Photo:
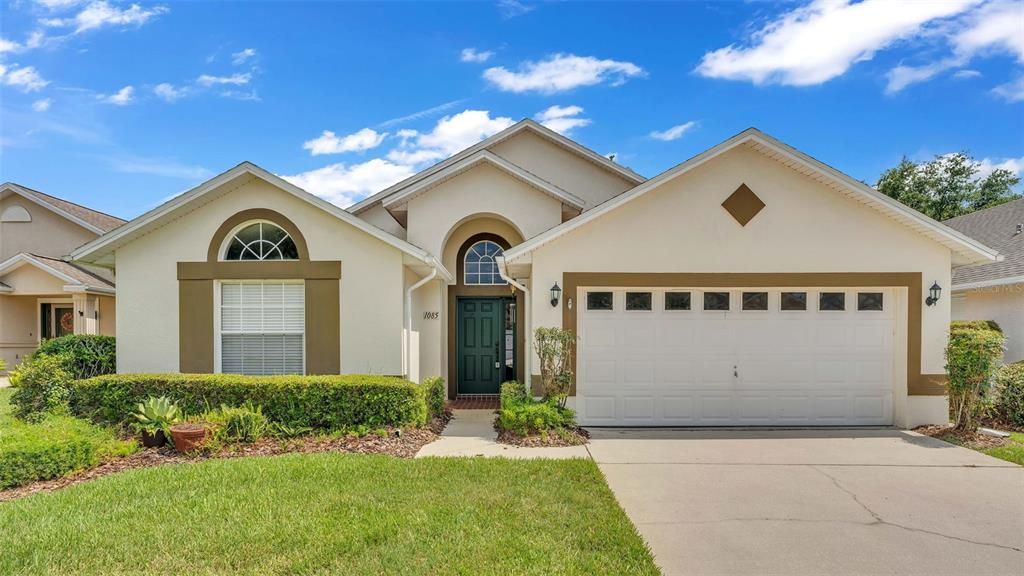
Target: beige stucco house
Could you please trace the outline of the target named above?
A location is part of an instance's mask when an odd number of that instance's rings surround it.
[[[949,288],[952,267],[993,261],[996,252],[752,128],[649,180],[530,120],[525,120],[345,210],[331,204],[250,163],[243,163],[74,251],[78,262],[117,270],[118,371],[374,373],[446,377],[450,396],[496,393],[502,380],[538,381],[538,371],[528,335],[538,326],[563,326],[577,331],[576,383],[571,402],[588,425],[915,425],[946,420],[943,349],[950,317],[949,297],[925,304],[932,283]]]
[[[114,335],[116,314],[113,270],[66,261],[72,250],[120,226],[124,220],[12,183],[0,185],[0,357],[10,369],[37,348],[41,340],[72,333]]]
[[[999,251],[1002,258],[998,261],[954,269],[952,284],[952,316],[954,320],[995,320],[1008,338],[1004,361],[1010,363],[1024,360],[1024,198],[1004,204],[948,220],[947,225]]]

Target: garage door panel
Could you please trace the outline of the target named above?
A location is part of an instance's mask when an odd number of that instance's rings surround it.
[[[664,293],[653,289],[652,311],[624,311],[625,290],[601,289],[615,292],[613,311],[579,311],[578,377],[577,405],[582,423],[590,425],[819,425],[892,424],[892,380],[895,333],[894,295],[886,290],[884,311],[856,311],[856,290],[846,290],[847,311],[817,311],[816,289],[786,289],[807,292],[808,311],[779,311],[779,292],[769,291],[769,311],[738,311],[740,290],[732,290],[732,312],[703,312],[701,290],[691,289],[693,311],[664,311]]]

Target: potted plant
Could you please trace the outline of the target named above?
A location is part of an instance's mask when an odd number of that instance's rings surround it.
[[[133,424],[141,434],[142,442],[145,447],[160,447],[166,444],[168,434],[171,428],[178,420],[179,410],[177,406],[166,397],[149,397],[146,401],[137,405],[136,411],[133,415],[137,421]]]
[[[210,434],[211,429],[208,424],[201,422],[183,422],[171,426],[170,433],[176,450],[183,453],[191,452],[201,446]]]

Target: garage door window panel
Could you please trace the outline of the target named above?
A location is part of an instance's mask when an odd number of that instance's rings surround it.
[[[845,311],[845,292],[821,292],[819,295],[819,311]]]
[[[742,310],[747,311],[768,311],[768,292],[742,292]]]
[[[730,296],[729,292],[704,292],[703,296],[704,310],[707,311],[728,311],[730,308]]]
[[[691,292],[666,292],[664,295],[664,309],[667,311],[687,311],[691,310]]]
[[[626,311],[652,311],[652,292],[626,292]]]
[[[612,292],[587,292],[586,300],[587,310],[590,311],[610,311],[614,309],[614,298]]]
[[[780,299],[780,309],[783,311],[807,311],[807,292],[781,292]]]
[[[858,311],[883,311],[883,293],[879,292],[858,292],[857,299]]]

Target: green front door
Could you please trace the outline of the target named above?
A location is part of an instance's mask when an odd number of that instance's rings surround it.
[[[459,298],[457,302],[457,389],[460,394],[498,394],[500,385],[501,360],[503,356],[504,302],[502,298]]]

